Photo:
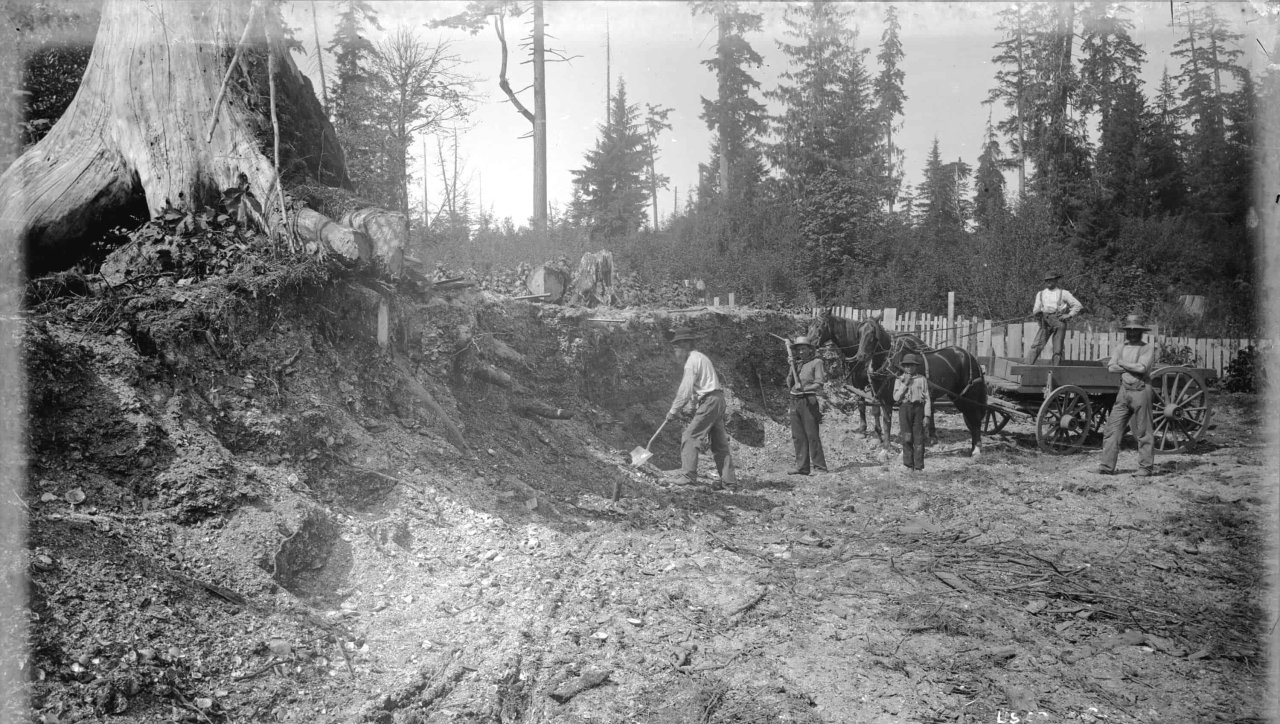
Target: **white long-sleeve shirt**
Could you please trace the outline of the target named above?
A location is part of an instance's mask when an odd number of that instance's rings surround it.
[[[688,356],[684,365],[683,376],[674,401],[668,414],[670,416],[676,415],[690,403],[715,390],[721,389],[717,374],[713,364],[707,356],[699,351],[693,349]]]
[[[1037,293],[1032,313],[1059,314],[1067,313],[1073,316],[1078,315],[1082,308],[1081,304],[1070,292],[1061,288],[1053,289],[1045,288]]]

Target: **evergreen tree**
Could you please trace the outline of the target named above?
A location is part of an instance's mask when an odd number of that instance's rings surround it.
[[[1031,10],[1031,21],[1035,30],[1030,48],[1035,80],[1027,152],[1035,169],[1034,190],[1049,203],[1055,219],[1062,225],[1073,224],[1088,199],[1089,151],[1085,138],[1083,119],[1072,114],[1080,85],[1073,61],[1075,2],[1037,4]]]
[[[715,99],[702,99],[702,118],[714,135],[711,166],[716,170],[712,177],[700,176],[699,200],[718,219],[717,228],[710,234],[721,252],[729,251],[734,239],[743,238],[742,229],[756,212],[757,189],[764,174],[759,141],[767,130],[768,118],[765,107],[752,95],[759,90],[759,82],[751,75],[751,69],[760,67],[763,60],[746,39],[746,34],[762,28],[762,15],[744,11],[734,2],[698,2],[693,5],[693,12],[714,15],[717,23],[717,42],[714,56],[701,62],[716,75],[717,95]]]
[[[1185,35],[1175,42],[1172,55],[1182,60],[1177,78],[1183,103],[1180,109],[1183,118],[1192,125],[1187,145],[1188,178],[1191,183],[1189,191],[1191,205],[1200,214],[1217,214],[1231,202],[1231,196],[1235,190],[1231,183],[1226,134],[1226,115],[1231,99],[1223,87],[1223,78],[1238,77],[1246,71],[1235,62],[1243,52],[1233,46],[1242,36],[1229,30],[1211,3],[1186,10],[1183,16]]]
[[[1145,208],[1152,214],[1179,214],[1184,212],[1187,193],[1185,166],[1181,151],[1184,137],[1176,90],[1166,67],[1154,102],[1143,120],[1142,165],[1146,189]]]
[[[617,92],[612,96],[608,120],[599,127],[600,135],[593,150],[586,154],[584,168],[572,171],[575,194],[571,212],[576,223],[587,230],[592,241],[618,238],[638,231],[647,219],[645,208],[648,195],[646,183],[646,135],[640,127],[638,106],[627,102],[625,82],[619,79]]]
[[[988,231],[1007,211],[1004,174],[1001,169],[1004,164],[999,142],[988,119],[982,155],[980,155],[975,176],[975,194],[973,204],[973,218],[980,228]]]
[[[829,169],[838,168],[848,172],[868,170],[879,132],[869,115],[869,79],[862,59],[867,51],[855,50],[855,36],[848,26],[848,11],[837,3],[813,2],[788,8],[784,20],[788,35],[798,40],[796,44],[779,42],[779,46],[790,62],[790,68],[781,74],[782,84],[764,95],[778,102],[782,110],[774,119],[774,133],[778,140],[768,150],[768,157],[784,176],[803,187]]]
[[[374,118],[375,94],[367,63],[375,50],[373,44],[363,33],[366,25],[380,30],[375,10],[364,0],[342,0],[335,34],[327,49],[335,55],[334,85],[330,94],[330,110],[334,127],[345,153],[349,175],[356,191],[365,198],[393,208],[400,206],[394,185],[385,183],[390,173],[386,163],[385,137]]]
[[[938,241],[953,241],[964,232],[972,210],[968,195],[968,179],[972,171],[971,167],[960,160],[949,163],[942,163],[938,140],[935,136],[925,167],[923,181],[917,186],[916,201],[917,226],[923,231],[926,237]]]
[[[991,61],[998,69],[995,75],[996,86],[991,89],[985,102],[989,104],[1000,102],[1008,111],[1007,116],[995,127],[1007,137],[1012,155],[1010,165],[1018,169],[1019,195],[1026,193],[1028,117],[1034,104],[1034,81],[1031,60],[1030,42],[1031,26],[1026,3],[1016,2],[1000,12],[998,28],[1004,33],[1004,39],[993,45],[998,52]]]
[[[900,66],[904,55],[900,37],[901,26],[895,5],[889,5],[885,11],[884,26],[877,60],[880,71],[874,85],[876,104],[876,120],[884,134],[882,151],[884,172],[887,177],[887,207],[891,212],[901,186],[903,176],[902,167],[903,151],[895,145],[893,137],[894,131],[901,128],[901,118],[906,98],[903,88],[905,75]]]
[[[1127,16],[1129,11],[1126,7],[1096,1],[1085,4],[1080,22],[1082,26],[1079,107],[1081,112],[1099,112],[1101,125],[1105,125],[1118,93],[1130,93],[1133,87],[1141,88],[1140,72],[1146,53],[1130,36],[1133,25]]]

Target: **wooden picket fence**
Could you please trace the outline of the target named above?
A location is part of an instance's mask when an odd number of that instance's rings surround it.
[[[861,309],[850,307],[831,307],[832,313],[842,317],[860,320],[879,314],[883,326],[890,332],[913,333],[933,347],[956,345],[963,347],[977,356],[991,356],[1022,359],[1033,343],[1039,326],[1033,321],[1002,322],[958,315],[950,319],[946,316],[888,308],[880,309]],[[1239,350],[1256,344],[1256,340],[1240,338],[1195,338],[1163,335],[1156,326],[1148,334],[1166,353],[1185,351],[1188,366],[1214,369],[1220,378]],[[1107,359],[1123,342],[1123,332],[1085,322],[1069,323],[1064,346],[1064,359],[1078,361]],[[1045,345],[1040,360],[1048,360],[1051,355],[1051,345]],[[816,317],[823,308],[815,308],[812,313]]]

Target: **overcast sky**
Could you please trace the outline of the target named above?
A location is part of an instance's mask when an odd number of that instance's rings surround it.
[[[670,106],[672,129],[661,136],[658,172],[670,176],[672,188],[660,194],[659,216],[671,214],[674,187],[682,202],[697,180],[697,164],[709,159],[710,134],[701,118],[701,98],[715,95],[714,77],[700,62],[713,54],[714,24],[708,16],[692,17],[687,3],[670,0],[545,1],[550,44],[574,60],[547,64],[549,196],[552,205],[564,208],[572,197],[571,170],[582,167],[584,154],[595,144],[606,103],[606,35],[610,41],[612,83],[625,79],[631,103]],[[902,25],[904,88],[908,98],[898,142],[904,149],[907,184],[918,183],[930,145],[937,136],[944,161],[959,158],[975,165],[990,107],[982,104],[994,82],[993,45],[1001,39],[994,17],[1007,3],[907,3],[896,3]],[[462,11],[464,2],[373,1],[385,33],[401,26],[414,28],[427,43],[449,42],[453,53],[467,62],[461,71],[475,78],[479,102],[460,143],[473,198],[499,218],[509,217],[524,226],[531,212],[532,140],[523,137],[531,129],[497,87],[499,47],[491,29],[474,37],[463,31],[430,29],[428,22]],[[1149,96],[1165,67],[1176,74],[1178,64],[1169,55],[1178,30],[1170,27],[1170,2],[1128,3],[1134,25],[1133,37],[1148,51],[1144,72]],[[1220,13],[1244,36],[1242,62],[1258,73],[1268,62],[1264,51],[1273,48],[1273,28],[1260,17],[1262,2],[1216,2]],[[789,2],[746,4],[765,16],[764,30],[747,38],[766,61],[754,74],[764,89],[773,87],[786,64],[777,42],[786,39],[781,18]],[[861,48],[869,48],[873,74],[886,3],[849,3]],[[296,57],[299,67],[316,79],[311,2],[292,2],[285,13],[310,55]],[[330,43],[336,18],[336,2],[315,2],[321,45]],[[518,64],[515,47],[509,71],[514,89],[531,86],[531,66]],[[434,138],[429,138],[428,186],[434,211],[439,180]],[[511,44],[528,31],[522,20],[507,26]],[[421,199],[422,166],[418,159],[411,198]],[[521,99],[532,108],[532,91],[524,91]],[[326,72],[332,72],[332,58],[326,55]],[[1003,109],[996,107],[994,119],[999,122]],[[1178,12],[1192,3],[1176,2]]]

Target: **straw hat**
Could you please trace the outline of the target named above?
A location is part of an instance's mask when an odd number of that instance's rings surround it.
[[[791,345],[795,347],[801,346],[816,347],[813,341],[810,337],[801,335],[794,338]]]

